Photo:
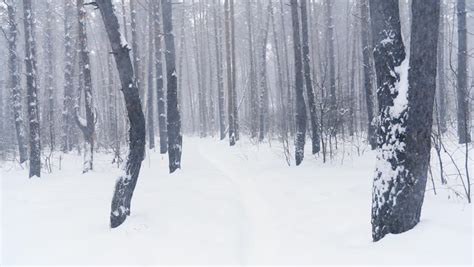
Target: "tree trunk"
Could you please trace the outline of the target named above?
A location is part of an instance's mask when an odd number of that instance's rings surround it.
[[[79,68],[82,73],[81,77],[85,80],[83,80],[84,101],[86,117],[85,119],[81,118],[79,114],[79,107],[76,105],[75,116],[76,122],[84,136],[85,144],[83,174],[93,169],[94,136],[95,128],[95,115],[93,112],[93,103],[92,84],[91,67],[88,48],[87,47],[86,17],[85,19],[86,14],[84,4],[84,0],[77,0],[78,28],[78,37],[80,60]]]
[[[306,130],[306,120],[307,122],[306,105],[304,100],[303,89],[303,71],[302,56],[300,36],[300,31],[298,9],[298,0],[290,0],[291,9],[293,32],[293,43],[294,47],[295,67],[295,86],[296,108],[296,126],[295,155],[296,165],[300,165],[304,157],[304,150]]]
[[[161,0],[162,5],[163,23],[163,28],[165,43],[165,56],[167,75],[167,99],[168,143],[169,165],[170,173],[173,173],[176,169],[181,168],[182,138],[181,131],[181,118],[178,104],[177,85],[177,76],[175,64],[175,49],[173,29],[172,18],[172,5],[171,0]]]
[[[154,105],[153,96],[154,98],[153,89],[153,66],[154,60],[153,55],[154,49],[154,34],[155,32],[153,20],[154,20],[153,7],[151,3],[149,7],[149,12],[148,17],[149,15],[148,27],[149,31],[148,36],[149,40],[148,53],[148,80],[147,84],[148,88],[147,97],[147,117],[148,139],[149,149],[153,149],[155,147],[154,116]]]
[[[333,0],[326,0],[326,16],[327,24],[326,35],[328,51],[329,77],[329,84],[330,86],[329,93],[330,109],[329,124],[332,137],[336,134],[336,130],[338,117],[337,111],[336,88],[335,60],[334,39],[334,25],[332,13]]]
[[[230,146],[235,145],[236,138],[235,134],[234,105],[237,103],[234,103],[233,91],[232,72],[233,71],[231,49],[231,36],[230,15],[229,0],[225,0],[224,4],[225,6],[225,27],[226,49],[226,55],[227,73],[228,105],[228,120],[229,120],[228,124],[229,140]]]
[[[377,141],[376,134],[376,123],[374,120],[374,101],[373,97],[372,72],[373,69],[372,62],[370,59],[370,54],[372,50],[370,44],[369,21],[369,5],[368,0],[361,0],[361,41],[363,57],[363,71],[365,94],[365,98],[367,111],[368,125],[368,140],[370,145],[372,149],[375,149]]]
[[[401,35],[398,1],[378,1],[372,0],[370,7],[372,22],[373,43],[375,47],[374,54],[378,85],[378,92],[380,119],[380,125],[378,131],[378,148],[376,176],[374,180],[372,211],[372,234],[374,242],[379,240],[389,233],[400,233],[412,229],[419,221],[426,183],[427,173],[430,158],[432,117],[436,83],[436,59],[438,31],[439,7],[439,0],[414,0],[412,5],[413,21],[411,33],[410,66],[405,58],[405,51]]]
[[[62,151],[65,153],[72,150],[72,138],[74,114],[73,106],[74,100],[73,102],[74,86],[73,81],[74,63],[73,65],[74,57],[74,49],[71,36],[73,25],[72,21],[73,19],[73,7],[72,0],[64,0],[64,46],[65,56],[64,83],[64,95],[62,117]]]
[[[54,58],[54,50],[53,43],[54,39],[53,34],[53,19],[54,21],[53,12],[53,8],[51,4],[51,0],[46,0],[46,23],[45,27],[46,67],[46,88],[48,99],[48,112],[47,117],[48,119],[50,148],[51,153],[54,149],[55,143],[55,103],[54,68],[53,62]]]
[[[134,72],[136,76],[138,86],[140,95],[140,99],[143,100],[144,98],[144,90],[141,85],[141,80],[140,73],[141,75],[140,66],[140,56],[138,42],[139,38],[137,30],[137,18],[136,1],[131,0],[133,1],[130,1],[130,11],[131,17],[130,15],[131,27],[132,46],[133,62]]]
[[[225,137],[225,109],[224,104],[225,106],[224,90],[223,69],[221,47],[222,42],[221,41],[221,29],[220,16],[218,16],[220,8],[218,8],[218,4],[220,7],[220,1],[216,3],[216,0],[213,0],[214,8],[214,29],[215,47],[216,53],[217,75],[218,81],[217,85],[218,95],[218,106],[219,118],[220,140],[223,140]]]
[[[114,195],[112,201],[110,219],[110,227],[115,228],[122,224],[130,213],[130,203],[140,170],[141,164],[144,157],[145,143],[145,119],[143,113],[136,80],[134,72],[131,58],[129,54],[130,49],[127,44],[124,38],[120,33],[118,19],[114,13],[114,9],[111,0],[97,0],[96,3],[98,4],[111,45],[120,79],[123,93],[130,123],[129,138],[130,136],[130,145],[128,157],[124,169],[124,174],[120,176],[116,183]]]
[[[155,39],[155,62],[156,80],[157,86],[156,90],[157,94],[157,103],[158,119],[159,127],[160,149],[160,153],[163,154],[167,153],[168,145],[167,137],[166,118],[166,104],[163,83],[162,55],[161,42],[161,38],[162,34],[161,31],[160,18],[161,14],[160,10],[159,1],[153,1],[154,17]]]
[[[252,27],[253,23],[252,18],[252,11],[251,0],[247,0],[247,15],[248,23],[247,21],[248,33],[248,38],[250,69],[249,75],[250,85],[250,119],[250,134],[251,138],[257,137],[257,133],[258,123],[257,119],[258,117],[258,87],[256,83],[256,76],[254,55],[253,32]]]
[[[469,100],[467,84],[467,59],[468,55],[467,46],[466,6],[466,0],[457,0],[457,9],[458,31],[458,50],[457,83],[456,91],[457,93],[457,129],[459,141],[459,144],[471,143],[470,129],[469,120],[470,120],[469,109]]]
[[[268,131],[269,101],[269,97],[267,85],[267,66],[266,57],[267,47],[268,31],[271,8],[271,0],[268,4],[266,20],[264,25],[261,29],[262,45],[261,57],[260,80],[260,98],[259,105],[260,109],[259,116],[259,141],[263,141],[265,135]]]
[[[25,50],[26,76],[27,95],[28,113],[29,125],[30,165],[29,176],[30,178],[34,176],[41,177],[41,162],[40,158],[41,154],[40,133],[39,114],[39,109],[37,95],[37,77],[36,54],[36,44],[34,34],[34,29],[35,27],[31,0],[23,0],[24,18]]]
[[[9,87],[11,94],[11,101],[17,139],[20,159],[19,160],[20,164],[24,162],[28,159],[28,150],[26,141],[25,130],[23,122],[22,107],[22,97],[20,85],[21,80],[19,74],[17,47],[17,33],[18,35],[16,19],[16,5],[15,1],[7,1],[8,19],[8,25],[9,29],[8,36],[9,57],[8,61],[9,77]]]
[[[233,114],[234,130],[235,136],[235,140],[239,140],[239,130],[238,109],[237,86],[237,77],[236,56],[235,33],[235,29],[234,0],[230,0],[230,10],[231,42],[232,64],[231,62],[232,68],[232,94],[230,95],[233,99],[233,111],[232,109]]]
[[[312,154],[317,154],[320,150],[320,138],[318,121],[317,114],[317,110],[314,91],[311,76],[311,67],[309,51],[308,23],[307,14],[307,6],[306,4],[307,0],[301,0],[301,12],[302,34],[302,40],[303,44],[302,48],[304,67],[304,77],[306,85],[306,89],[308,100],[309,109],[310,115],[311,128],[312,138]]]
[[[444,70],[445,66],[444,55],[445,40],[444,25],[444,18],[443,14],[445,13],[443,5],[441,5],[440,10],[440,20],[438,42],[437,65],[438,87],[437,85],[438,93],[437,104],[439,125],[441,134],[447,132],[447,113],[446,100],[447,96],[446,89],[445,74]]]

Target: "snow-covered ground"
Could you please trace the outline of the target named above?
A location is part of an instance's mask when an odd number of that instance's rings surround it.
[[[371,191],[376,157],[370,150],[359,157],[347,155],[324,165],[321,159],[307,154],[302,166],[286,166],[280,143],[254,145],[244,140],[231,149],[225,141],[185,137],[183,147],[183,169],[172,175],[168,174],[167,157],[153,151],[144,161],[132,204],[132,216],[118,229],[110,229],[108,224],[112,191],[118,170],[110,164],[111,154],[96,154],[94,171],[85,175],[81,174],[81,156],[66,154],[62,160],[62,170],[58,170],[58,158],[54,160],[54,172],[39,179],[27,179],[27,172],[10,162],[1,163],[1,264],[253,264],[472,264],[472,206],[440,189],[435,197],[432,190],[427,191],[420,224],[411,231],[398,235],[390,235],[376,243],[371,242],[370,221]]]

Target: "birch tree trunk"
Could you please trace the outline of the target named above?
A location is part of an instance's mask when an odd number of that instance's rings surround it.
[[[23,0],[24,17],[25,51],[26,75],[27,97],[28,110],[29,130],[29,137],[30,153],[29,157],[30,161],[29,178],[34,176],[41,177],[41,162],[40,158],[41,154],[40,133],[39,108],[37,96],[38,92],[37,83],[36,49],[36,45],[34,33],[35,27],[32,9],[32,0]]]
[[[130,213],[130,204],[138,177],[144,156],[145,144],[145,119],[143,113],[136,79],[134,73],[131,56],[129,55],[130,49],[120,32],[118,20],[114,12],[114,8],[111,0],[97,0],[97,2],[111,45],[120,79],[123,94],[130,124],[129,135],[129,153],[127,157],[127,161],[124,167],[124,172],[117,180],[114,195],[112,201],[110,219],[110,227],[115,228],[122,224]]]

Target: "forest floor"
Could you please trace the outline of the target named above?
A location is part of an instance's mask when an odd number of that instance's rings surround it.
[[[323,164],[321,158],[307,154],[301,166],[287,166],[281,145],[277,142],[256,145],[244,140],[231,149],[225,141],[184,137],[182,169],[173,174],[168,174],[167,157],[152,151],[144,161],[132,204],[132,214],[123,225],[116,229],[109,229],[110,205],[114,184],[119,171],[111,162],[112,154],[98,153],[95,158],[95,171],[81,175],[81,157],[75,153],[64,155],[59,169],[59,153],[53,158],[53,173],[45,173],[41,179],[28,179],[26,170],[11,162],[0,163],[1,190],[1,265],[8,264],[377,264],[472,264],[472,206],[449,190],[438,189],[435,196],[429,180],[420,224],[411,231],[397,235],[390,235],[375,244],[371,240],[370,212],[372,182],[375,164],[375,153],[367,150],[361,155],[342,153],[330,162]]]

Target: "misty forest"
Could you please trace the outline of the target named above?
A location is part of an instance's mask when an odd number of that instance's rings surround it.
[[[336,264],[460,264],[472,266],[472,174],[474,163],[472,136],[474,89],[474,0],[0,0],[0,95],[1,265],[26,264]]]

